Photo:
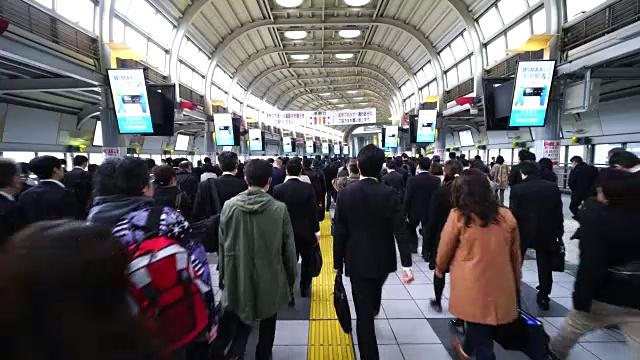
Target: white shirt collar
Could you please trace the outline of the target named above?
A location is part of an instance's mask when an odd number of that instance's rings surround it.
[[[390,173],[396,171],[395,169],[389,169],[387,170],[389,174]]]
[[[419,174],[423,173],[427,173],[430,171],[426,170],[419,170],[418,172]]]
[[[84,168],[80,166],[74,166],[73,169],[79,169],[84,171]]]
[[[292,179],[300,180],[301,182],[301,177],[299,176],[291,176],[287,175],[285,178],[285,182]]]
[[[60,181],[52,179],[46,179],[44,180],[40,180],[40,183],[45,182],[51,182],[56,184],[60,186],[61,187],[66,189],[65,185],[60,182]]]
[[[3,191],[0,191],[0,196],[2,196],[13,202],[15,202],[15,197],[10,194],[7,193]]]
[[[634,167],[628,170],[632,173],[640,172],[640,165]]]
[[[232,172],[223,172],[222,175],[228,175],[235,176]]]
[[[372,179],[376,181],[377,183],[378,179],[374,177],[372,177],[362,176],[361,174],[360,179],[361,180],[368,179]]]

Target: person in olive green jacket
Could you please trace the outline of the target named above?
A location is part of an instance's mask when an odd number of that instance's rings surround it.
[[[255,321],[260,320],[259,340],[256,350],[256,360],[270,359],[275,335],[277,312],[292,299],[293,289],[296,280],[297,262],[293,229],[286,205],[276,200],[266,192],[269,188],[271,181],[272,167],[266,160],[251,160],[245,168],[245,179],[248,184],[248,189],[226,202],[222,210],[219,231],[219,270],[220,286],[223,290],[222,305],[226,313],[236,317],[240,322],[228,357],[244,355],[247,340],[251,331],[251,324]]]

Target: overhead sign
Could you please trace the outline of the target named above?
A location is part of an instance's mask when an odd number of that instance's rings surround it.
[[[420,110],[419,112],[417,128],[416,133],[416,143],[431,143],[435,142],[436,119],[437,119],[438,110]]]
[[[110,69],[107,70],[111,92],[115,109],[119,132],[123,134],[149,134],[153,133],[153,126],[149,106],[145,79],[143,69]]]
[[[104,158],[109,158],[120,157],[120,148],[118,147],[104,147],[103,150],[103,154]]]
[[[217,146],[231,146],[235,145],[235,139],[233,129],[233,125],[232,114],[226,113],[214,113],[215,138]]]
[[[398,146],[398,126],[385,126],[385,138],[384,147],[387,148],[397,148]]]
[[[367,109],[350,110],[318,111],[285,111],[273,112],[262,115],[268,125],[287,125],[291,126],[298,125],[315,126],[330,125],[344,125],[359,124],[376,123],[376,108],[365,108]]]
[[[283,149],[284,153],[292,153],[292,138],[290,137],[283,137]]]
[[[252,151],[264,151],[264,146],[262,136],[262,131],[259,129],[249,129],[249,150]]]
[[[313,154],[315,151],[315,146],[313,140],[307,140],[306,143],[306,147],[305,147],[307,155],[308,154]]]
[[[555,64],[555,60],[541,60],[539,61],[522,61],[518,63],[518,69],[515,86],[509,125],[515,127],[543,127],[545,124],[545,120],[549,99],[550,90],[552,83]]]
[[[547,158],[551,160],[554,166],[558,166],[560,161],[560,141],[543,141],[543,157]]]

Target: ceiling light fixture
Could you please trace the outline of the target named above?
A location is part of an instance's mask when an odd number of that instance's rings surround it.
[[[342,30],[338,33],[340,37],[348,39],[352,39],[357,37],[361,35],[361,31],[356,29],[351,29],[347,30]]]
[[[297,30],[295,31],[287,31],[284,33],[285,37],[286,37],[293,40],[299,40],[304,39],[307,35],[307,31]]]
[[[362,100],[365,98],[361,97],[356,97],[352,99],[358,101],[358,100]]]
[[[328,101],[332,102],[336,102],[339,100],[337,99],[331,99]]]
[[[328,96],[332,94],[330,93],[322,93],[318,95],[322,96]]]
[[[291,55],[291,58],[295,60],[305,60],[309,59],[310,55],[308,54],[295,54]]]
[[[358,93],[360,91],[356,90],[351,90],[353,91],[347,91],[347,93],[352,94]]]
[[[359,103],[359,105],[367,105],[367,103]]]
[[[303,0],[276,0],[276,4],[277,3],[281,6],[286,7],[290,7],[288,8],[300,6],[303,2]]]
[[[369,0],[344,0],[347,5],[352,6],[363,6],[369,3],[371,1]]]
[[[341,53],[343,54],[336,54],[335,57],[342,60],[350,59],[355,55],[353,54],[347,54]]]

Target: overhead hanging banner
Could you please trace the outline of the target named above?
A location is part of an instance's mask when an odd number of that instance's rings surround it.
[[[359,124],[376,123],[377,117],[375,108],[365,108],[367,109],[348,110],[350,109],[327,111],[288,111],[272,112],[261,115],[264,122],[270,125],[296,125],[317,126],[344,125]]]

